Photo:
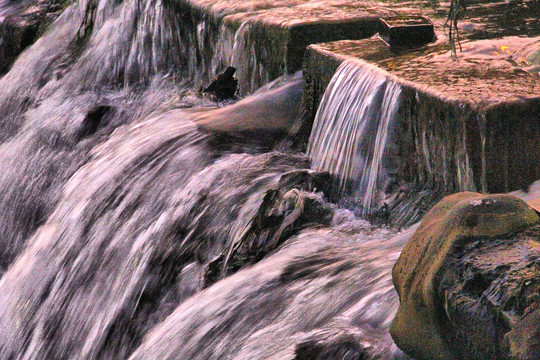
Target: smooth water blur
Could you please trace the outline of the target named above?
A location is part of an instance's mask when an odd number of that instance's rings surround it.
[[[351,59],[341,64],[326,90],[316,115],[308,146],[308,153],[314,169],[326,171],[337,176],[341,193],[351,195],[360,199],[364,214],[369,213],[375,204],[378,191],[382,190],[389,174],[382,164],[391,126],[398,108],[401,89],[398,84],[388,79],[370,66],[359,64]]]
[[[305,156],[279,151],[262,152],[245,144],[226,152],[215,147],[215,134],[201,131],[190,117],[206,112],[223,126],[223,111],[201,109],[197,111],[173,110],[122,126],[93,148],[62,189],[53,211],[26,242],[26,248],[0,279],[0,350],[8,359],[126,359],[141,345],[134,357],[149,359],[178,358],[294,358],[294,346],[301,344],[319,331],[357,333],[359,343],[374,343],[367,351],[375,356],[389,359],[399,355],[387,331],[397,303],[390,276],[390,269],[410,231],[396,237],[388,231],[374,229],[345,211],[338,211],[331,229],[307,230],[285,247],[261,264],[221,281],[196,296],[207,284],[205,278],[211,263],[220,257],[226,257],[255,224],[262,203],[284,175],[309,166]],[[266,100],[275,105],[275,91],[293,94],[296,90],[287,82],[282,88],[270,89],[231,106],[237,110],[254,101],[263,109]],[[164,345],[142,339],[151,331],[157,333]],[[215,333],[214,327],[225,329]]]
[[[8,73],[0,79],[0,142],[0,269],[5,270],[25,245],[26,240],[38,226],[46,220],[59,200],[63,185],[88,158],[93,147],[107,138],[115,128],[155,113],[204,101],[187,97],[185,87],[170,74],[182,66],[181,41],[178,37],[179,15],[165,9],[160,2],[149,1],[143,10],[140,3],[132,1],[124,2],[105,1],[95,2],[91,0],[71,4],[43,37],[21,55]]]
[[[93,149],[87,163],[77,170],[64,187],[55,210],[28,241],[28,246],[4,275],[0,283],[0,316],[4,325],[0,331],[0,348],[3,354],[23,359],[57,358],[118,359],[126,357],[147,330],[157,323],[185,298],[203,286],[201,279],[209,263],[242,238],[256,214],[267,190],[279,179],[279,175],[307,165],[303,157],[276,152],[252,155],[239,153],[218,155],[208,143],[208,135],[199,132],[193,122],[167,113],[134,125],[118,129],[107,141]]]
[[[405,243],[416,227],[397,234],[382,230],[373,230],[366,224],[348,217],[338,219],[331,229],[307,230],[291,240],[278,252],[249,269],[239,272],[191,298],[173,312],[163,323],[152,330],[143,343],[130,359],[205,359],[295,359],[302,346],[317,340],[330,348],[343,345],[353,358],[372,359],[398,359],[404,356],[393,343],[388,330],[398,306],[398,300],[392,284],[390,270]]]
[[[133,1],[85,0],[70,4],[46,33],[23,53],[0,81],[0,354],[3,359],[161,359],[165,357],[196,358],[293,358],[297,347],[322,333],[354,334],[355,343],[372,356],[387,359],[399,355],[386,331],[398,303],[390,279],[390,269],[410,231],[400,235],[371,227],[329,203],[320,189],[285,188],[293,208],[263,209],[269,198],[284,186],[282,179],[310,172],[307,156],[293,152],[285,139],[297,130],[302,117],[300,76],[286,78],[227,108],[196,95],[191,88],[233,55],[240,59],[233,42],[209,55],[203,53],[217,33],[204,23],[193,26],[172,2],[156,0]],[[265,232],[251,250],[262,257],[270,250],[269,258],[228,278],[227,262],[234,260],[244,268],[255,262],[230,256],[251,230]],[[314,218],[297,229],[294,220],[310,200],[336,210],[333,226]],[[375,131],[377,144],[369,157],[370,174],[378,172],[391,113],[380,113],[381,124]],[[400,92],[385,82],[373,96],[381,107],[391,112]],[[263,240],[301,232],[281,249],[279,240],[269,246]],[[210,281],[207,274],[218,259],[225,259],[221,274]],[[374,193],[376,175],[366,175],[366,193]]]

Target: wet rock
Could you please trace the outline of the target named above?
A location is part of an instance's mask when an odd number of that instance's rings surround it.
[[[426,215],[417,231],[407,243],[393,269],[393,281],[400,297],[400,307],[391,325],[391,333],[398,346],[411,356],[419,360],[492,359],[536,359],[539,350],[538,333],[540,326],[537,313],[540,302],[540,219],[535,211],[524,202],[509,195],[482,195],[474,193],[459,193],[445,198]]]
[[[200,111],[195,110],[186,115],[196,123],[200,130],[211,133],[217,136],[213,142],[217,147],[224,151],[236,144],[246,143],[259,145],[263,148],[271,149],[286,136],[293,136],[297,130],[298,121],[302,119],[302,77],[298,74],[284,80],[284,83],[258,92],[243,99],[230,106],[220,107],[216,109]]]
[[[214,95],[218,100],[234,99],[237,91],[238,84],[238,80],[233,77],[236,71],[236,68],[230,66],[221,74],[207,87],[202,92],[207,93]]]
[[[0,75],[6,73],[17,56],[26,48],[36,41],[40,34],[43,33],[46,27],[53,22],[63,9],[62,0],[28,0],[24,1],[7,1],[0,5]]]
[[[114,109],[110,106],[106,105],[99,105],[90,110],[86,115],[78,131],[77,135],[77,139],[80,140],[96,133],[101,126],[103,126],[103,121],[107,114],[112,113],[110,112]]]
[[[514,327],[510,332],[505,335],[504,344],[513,359],[526,360],[531,360],[540,359],[540,310],[537,309],[536,311],[532,311],[524,316],[522,320],[517,324]]]
[[[189,36],[182,37],[182,42],[188,41],[195,52],[185,60],[187,64],[185,68],[191,70],[185,75],[196,82],[197,86],[207,85],[216,68],[223,68],[229,65],[238,68],[237,76],[239,80],[238,93],[242,96],[252,93],[265,84],[285,74],[293,74],[301,69],[305,51],[308,45],[324,42],[345,39],[362,39],[375,35],[380,16],[390,16],[399,13],[386,4],[364,3],[356,1],[345,1],[293,0],[288,2],[260,0],[248,1],[183,0],[176,3],[179,13],[184,13]]]
[[[365,339],[365,334],[361,334],[358,330],[350,328],[354,331],[335,331],[335,328],[330,331],[323,331],[313,334],[311,338],[302,343],[297,345],[295,352],[295,360],[328,360],[332,359],[355,360],[363,360],[367,358],[365,356],[366,348],[369,344]]]
[[[337,318],[322,328],[310,332],[295,348],[295,356],[294,360],[369,360],[380,359],[380,355],[384,353],[392,353],[391,344],[381,341],[385,336],[381,330],[373,328],[369,326],[364,327],[360,327],[342,318]],[[403,359],[402,354],[394,354],[393,360]]]
[[[332,219],[333,211],[330,205],[325,201],[321,195],[313,192],[327,192],[331,180],[327,173],[319,173],[308,170],[298,170],[282,175],[275,187],[267,191],[257,213],[251,221],[242,238],[231,249],[229,253],[224,253],[211,263],[206,278],[206,286],[210,285],[224,276],[232,274],[247,264],[253,264],[275,249],[287,239],[306,228],[318,225],[325,226],[329,225]]]

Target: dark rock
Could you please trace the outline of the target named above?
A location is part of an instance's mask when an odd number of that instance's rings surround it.
[[[97,132],[99,128],[103,125],[103,120],[107,114],[111,113],[112,107],[105,105],[101,105],[94,108],[88,112],[82,123],[77,135],[77,139],[80,140],[89,136]]]
[[[40,35],[44,32],[45,28],[55,20],[63,10],[62,0],[29,0],[25,1],[7,1],[0,5],[0,14],[2,14],[2,19],[0,19],[0,75],[7,72],[18,55],[26,48],[35,42]]]
[[[366,355],[371,344],[366,340],[367,335],[358,329],[360,328],[349,325],[348,327],[338,326],[313,332],[305,341],[297,345],[295,351],[295,360],[362,360],[373,359]]]
[[[370,360],[381,359],[381,354],[388,354],[393,352],[391,348],[393,344],[380,341],[385,338],[385,332],[367,325],[359,326],[348,321],[343,318],[338,318],[331,321],[326,325],[319,329],[314,330],[308,333],[302,341],[296,345],[294,360]],[[396,360],[401,359],[410,359],[403,354],[395,353],[392,359]]]
[[[299,170],[284,174],[274,188],[267,191],[257,213],[251,221],[250,227],[246,230],[242,239],[235,244],[229,254],[223,254],[210,263],[205,285],[209,286],[221,278],[237,271],[245,265],[255,263],[282,244],[284,241],[305,228],[317,225],[328,226],[332,219],[333,211],[330,205],[324,201],[323,197],[313,192],[327,192],[331,180],[327,173],[319,173],[308,170]]]
[[[540,324],[537,313],[540,302],[540,219],[535,211],[524,202],[509,195],[483,195],[472,193],[460,193],[445,198],[426,215],[417,231],[407,243],[393,270],[393,281],[400,297],[400,307],[391,327],[391,333],[398,346],[411,356],[419,360],[492,359],[537,359],[539,348],[538,335]]]
[[[223,73],[218,76],[216,80],[211,83],[208,87],[203,90],[204,93],[209,93],[214,95],[218,100],[234,99],[237,90],[238,84],[238,80],[233,77],[236,71],[236,68],[229,66]]]
[[[434,28],[433,23],[423,16],[400,16],[381,18],[380,21],[379,33],[382,39],[392,47],[409,46],[416,46],[425,44],[433,41],[435,38]]]
[[[531,360],[540,359],[540,309],[534,310],[524,315],[522,319],[516,324],[512,330],[505,335],[504,342],[505,349],[510,353],[511,358],[521,360]],[[538,298],[536,303],[538,305]]]

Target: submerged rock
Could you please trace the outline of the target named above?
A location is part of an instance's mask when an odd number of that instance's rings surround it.
[[[297,170],[282,175],[276,185],[265,193],[264,198],[250,222],[243,235],[231,248],[229,252],[225,252],[210,264],[206,278],[206,286],[210,285],[224,276],[232,274],[246,265],[256,263],[269,253],[274,250],[286,240],[300,231],[308,227],[329,225],[333,215],[333,210],[320,193],[316,194],[311,191],[327,191],[331,180],[327,173],[320,173],[307,170]]]
[[[353,324],[349,321],[340,318],[331,322],[321,329],[314,330],[307,335],[304,341],[296,345],[294,360],[370,360],[381,359],[381,354],[392,353],[387,344],[379,339],[384,339],[384,333],[379,329],[365,329]],[[402,359],[401,354],[394,354],[392,358],[394,360]]]
[[[417,360],[493,359],[538,359],[539,344],[537,335],[539,331],[538,310],[540,303],[540,219],[535,211],[524,202],[509,195],[482,195],[474,193],[460,193],[445,198],[426,215],[417,231],[406,244],[393,270],[393,281],[400,297],[400,307],[391,325],[391,334],[399,347]]]
[[[188,359],[192,360],[253,359],[278,360],[361,360],[401,360],[401,353],[395,346],[388,332],[389,322],[397,306],[397,298],[392,286],[389,271],[403,243],[410,236],[409,232],[394,236],[358,231],[348,227],[306,229],[282,245],[280,249],[256,264],[220,281],[184,302],[168,318],[146,335],[142,345],[131,355],[130,360],[171,360]]]

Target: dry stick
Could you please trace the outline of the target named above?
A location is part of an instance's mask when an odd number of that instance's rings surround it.
[[[457,60],[457,56],[456,43],[458,44],[460,51],[462,51],[459,32],[458,25],[457,25],[459,17],[461,14],[461,9],[465,9],[465,6],[462,2],[462,0],[451,0],[450,8],[447,19],[444,26],[445,28],[448,27],[449,31],[449,40],[451,48],[451,55],[453,60]]]

